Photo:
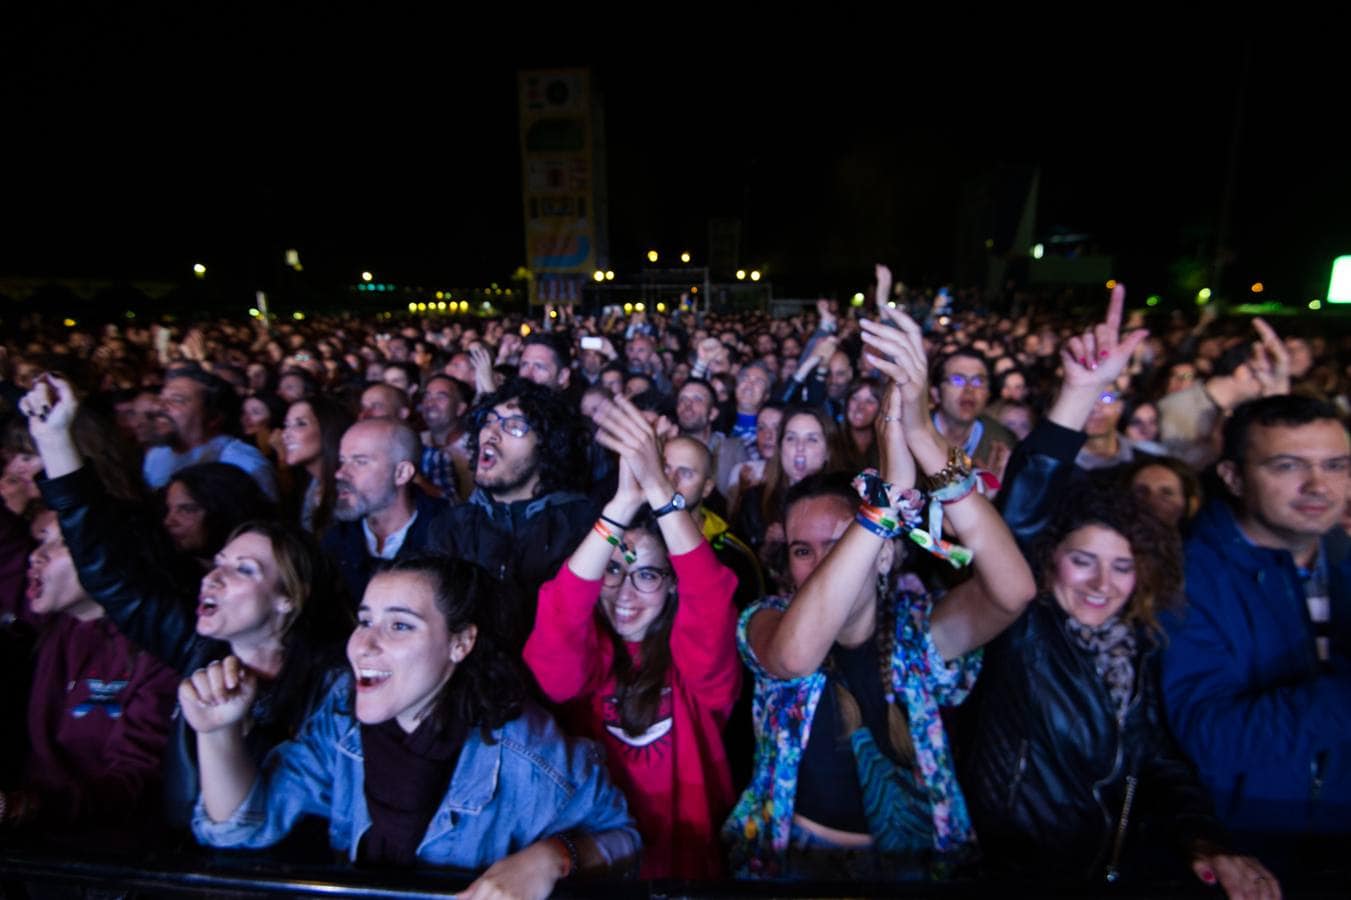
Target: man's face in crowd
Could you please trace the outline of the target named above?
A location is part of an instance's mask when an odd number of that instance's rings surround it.
[[[475,375],[472,361],[467,353],[461,352],[455,354],[445,366],[445,373],[471,386],[475,383]]]
[[[845,353],[837,351],[830,357],[827,375],[827,395],[833,400],[844,400],[850,384],[854,377],[853,369],[848,357]]]
[[[301,377],[292,374],[282,376],[279,381],[277,393],[288,404],[293,403],[303,398],[305,391],[305,382]]]
[[[736,398],[738,412],[751,413],[757,412],[767,399],[770,388],[769,379],[763,370],[757,366],[748,366],[740,372],[737,381]]]
[[[647,370],[652,362],[654,351],[654,345],[650,338],[644,335],[639,335],[631,339],[626,349],[626,355],[631,366],[636,369]]]
[[[521,416],[520,408],[514,399],[494,407],[495,416],[490,416],[479,432],[479,449],[475,470],[475,483],[499,502],[507,502],[532,497],[539,477],[539,436],[533,427],[520,436],[511,434],[505,420]]]
[[[1242,524],[1250,537],[1265,545],[1286,546],[1324,534],[1339,523],[1351,492],[1351,441],[1342,425],[1334,420],[1320,420],[1302,425],[1250,426],[1244,462],[1237,464],[1231,461],[1222,462],[1218,469],[1230,490],[1238,496],[1243,508]]]
[[[552,350],[540,344],[530,344],[521,351],[518,373],[521,377],[549,388],[556,389],[566,387],[569,374],[568,370],[560,368],[558,358]]]
[[[390,338],[388,345],[389,359],[393,362],[407,362],[409,358],[409,345],[406,339],[399,337]]]
[[[177,442],[189,447],[194,446],[206,437],[205,387],[190,378],[170,378],[165,384],[160,395],[160,418],[157,424],[157,435],[171,442]]]
[[[392,458],[392,440],[387,424],[371,422],[357,424],[348,429],[341,441],[339,455],[339,466],[335,474],[336,498],[334,508],[334,516],[342,521],[350,522],[387,509],[397,498],[400,483],[396,476],[396,465]]]
[[[624,388],[624,377],[620,372],[613,370],[601,373],[601,383],[613,396],[617,396],[623,392]]]
[[[393,418],[407,418],[408,410],[404,395],[396,388],[386,383],[369,386],[362,394],[358,420],[386,417]]]
[[[957,356],[948,360],[944,365],[942,382],[937,386],[939,407],[945,419],[958,425],[967,425],[973,422],[984,410],[989,398],[989,376],[984,363],[971,357]]]
[[[667,440],[663,449],[663,460],[665,474],[675,490],[685,497],[688,511],[693,512],[713,490],[714,482],[709,473],[709,455],[707,449],[691,438],[677,437]]]
[[[1178,363],[1170,369],[1166,392],[1173,393],[1181,391],[1191,387],[1197,376],[1196,367],[1190,363]]]
[[[436,433],[449,431],[463,411],[464,404],[459,397],[458,389],[447,379],[435,378],[429,381],[422,396],[420,407],[421,414],[430,431]]]
[[[677,419],[681,431],[687,434],[702,434],[709,426],[714,408],[714,398],[703,384],[696,383],[686,383],[677,396]]]
[[[382,379],[384,383],[406,393],[410,393],[410,382],[407,374],[402,368],[395,366],[387,366],[382,373]]]

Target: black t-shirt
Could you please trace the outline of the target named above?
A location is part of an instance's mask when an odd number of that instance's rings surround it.
[[[819,824],[842,831],[865,834],[871,832],[863,804],[863,794],[849,737],[844,730],[834,686],[841,684],[851,693],[859,707],[863,725],[868,727],[880,751],[895,764],[900,760],[889,739],[887,708],[876,639],[870,639],[854,649],[835,644],[826,662],[827,683],[812,721],[810,736],[799,767],[795,812]]]

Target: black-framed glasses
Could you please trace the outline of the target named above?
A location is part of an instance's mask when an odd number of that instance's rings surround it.
[[[617,562],[612,560],[606,563],[602,580],[604,585],[609,588],[620,588],[626,579],[631,581],[635,589],[641,593],[654,593],[663,589],[670,574],[668,569],[656,567],[640,567],[626,570]]]
[[[961,389],[969,386],[973,389],[978,390],[985,389],[988,385],[988,380],[985,376],[979,375],[973,375],[969,376],[958,373],[954,373],[945,377],[944,381],[954,388]]]
[[[481,429],[493,423],[498,423],[501,430],[512,437],[523,438],[531,431],[531,426],[525,417],[516,414],[503,416],[491,408],[482,412],[479,417],[478,428]]]

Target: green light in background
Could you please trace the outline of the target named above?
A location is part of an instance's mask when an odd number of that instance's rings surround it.
[[[1207,288],[1201,288],[1196,295],[1196,305],[1200,306],[1208,303],[1212,295],[1211,289]]]
[[[1320,310],[1322,305],[1321,301],[1318,299],[1312,299],[1308,304],[1308,308],[1315,311]]]
[[[1334,261],[1327,294],[1328,303],[1351,303],[1351,255],[1344,255]]]
[[[1152,295],[1147,298],[1146,302],[1146,306],[1151,307],[1156,307],[1160,301],[1160,297],[1156,295]]]

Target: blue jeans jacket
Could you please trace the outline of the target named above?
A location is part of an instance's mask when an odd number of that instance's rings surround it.
[[[470,730],[448,789],[416,853],[421,863],[479,870],[541,839],[563,832],[589,833],[612,868],[636,861],[641,842],[621,792],[610,782],[599,750],[587,741],[565,737],[552,719],[539,708],[528,704],[523,714],[493,733],[494,744],[485,743],[478,728]],[[260,774],[240,807],[225,822],[212,822],[199,798],[192,827],[198,841],[215,847],[260,848],[278,843],[304,814],[327,817],[331,846],[355,859],[359,841],[371,824],[364,793],[364,767],[359,725],[351,713],[351,675],[343,676],[307,721],[296,739],[277,746],[264,761]]]

